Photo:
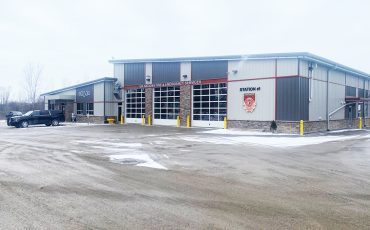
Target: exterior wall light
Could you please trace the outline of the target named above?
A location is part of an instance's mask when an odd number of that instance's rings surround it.
[[[186,75],[182,75],[182,76],[185,80],[188,76]]]
[[[150,82],[151,78],[151,76],[147,75],[146,77],[146,81],[149,82]]]
[[[232,70],[233,75],[234,74],[237,74],[238,72],[238,70]]]

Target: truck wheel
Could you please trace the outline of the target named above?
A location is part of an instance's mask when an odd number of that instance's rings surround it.
[[[23,121],[21,124],[22,129],[23,128],[27,128],[29,124],[27,121]]]
[[[56,119],[52,120],[52,123],[50,123],[54,126],[58,126],[59,125],[59,121]]]
[[[44,125],[48,126],[52,126],[51,125],[50,123],[48,123]]]

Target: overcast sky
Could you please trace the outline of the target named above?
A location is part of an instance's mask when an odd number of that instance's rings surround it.
[[[43,67],[41,88],[43,92],[102,77],[113,76],[113,66],[107,62],[113,57],[117,59],[138,58],[248,54],[282,52],[310,52],[363,71],[370,74],[370,13],[370,1],[364,0],[206,0],[106,0],[97,1],[89,0],[84,1],[72,0],[55,1],[27,0],[0,0],[0,86],[12,88],[12,99],[18,99],[22,93],[23,68],[29,63],[40,63]]]

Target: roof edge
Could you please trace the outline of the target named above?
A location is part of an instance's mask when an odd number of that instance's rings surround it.
[[[316,62],[332,69],[339,69],[345,72],[350,73],[354,75],[366,78],[370,78],[370,74],[355,69],[347,66],[316,55],[312,54],[308,52],[293,52],[291,53],[273,53],[261,54],[239,55],[213,56],[191,57],[167,58],[159,58],[137,59],[129,59],[109,60],[108,62],[112,64],[140,63],[145,63],[149,62],[153,63],[158,62],[180,62],[203,61],[220,61],[247,60],[276,59],[289,59],[293,58],[302,59],[309,61]]]
[[[118,80],[117,78],[107,77],[103,77],[105,78],[101,78],[97,79],[82,83],[78,84],[63,88],[56,90],[41,94],[40,96],[54,95],[55,94],[63,92],[70,90],[72,90],[81,87],[93,84],[96,84],[102,82],[114,82]]]

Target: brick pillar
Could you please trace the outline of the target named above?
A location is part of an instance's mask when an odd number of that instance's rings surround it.
[[[65,119],[68,123],[69,122],[72,120],[72,114],[74,111],[74,102],[72,101],[67,101],[65,107],[65,112],[64,110],[65,115]]]
[[[190,85],[180,86],[180,122],[181,126],[186,126],[186,118],[188,115],[191,116],[191,104],[192,100],[191,95],[191,87]],[[191,120],[191,117],[190,118]]]
[[[145,91],[145,118],[147,124],[149,114],[151,117],[152,122],[153,120],[153,88],[146,88]]]

